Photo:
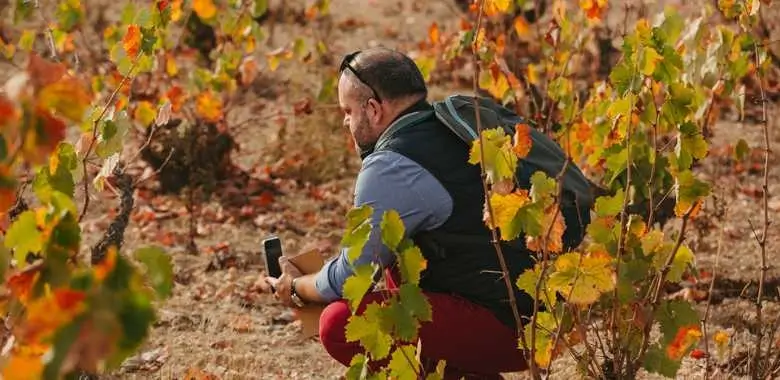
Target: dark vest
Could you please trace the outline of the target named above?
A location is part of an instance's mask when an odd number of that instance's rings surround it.
[[[453,208],[449,219],[438,229],[419,233],[413,237],[428,262],[426,270],[422,274],[420,285],[425,291],[449,293],[465,298],[492,311],[497,318],[512,329],[516,326],[510,306],[508,294],[497,255],[491,240],[491,235],[483,220],[483,208],[485,197],[481,180],[480,166],[468,163],[469,147],[455,135],[431,113],[429,117],[398,129],[389,130],[375,149],[392,151],[403,155],[416,162],[432,174],[445,188],[453,200]],[[521,237],[511,244],[505,242],[501,244],[521,317],[530,315],[534,304],[530,296],[516,287],[515,282],[522,272],[534,265]],[[414,111],[433,111],[428,103],[423,102],[410,108],[405,114]],[[364,151],[364,156],[375,150]]]

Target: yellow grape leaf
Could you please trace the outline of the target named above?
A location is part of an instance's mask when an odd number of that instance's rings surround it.
[[[552,220],[555,215],[554,210],[548,210],[544,215],[544,221],[541,235],[537,237],[529,235],[526,236],[526,244],[527,248],[535,252],[542,252],[542,245],[546,236],[547,238],[546,251],[555,253],[561,252],[563,248],[562,238],[565,228],[563,215],[559,213],[555,219],[554,224]],[[552,222],[552,229],[549,228]],[[549,238],[547,235],[549,229]]]
[[[490,198],[490,202],[493,212],[494,220],[501,233],[503,240],[510,240],[519,234],[520,223],[513,223],[518,212],[522,207],[531,202],[527,190],[523,189],[519,189],[507,195],[503,195],[498,193],[493,193]],[[489,216],[486,220],[488,226],[493,228],[496,226],[490,226]]]
[[[134,118],[140,122],[144,127],[149,127],[155,119],[156,113],[153,105],[148,101],[140,101],[134,113]]]
[[[38,101],[38,105],[44,109],[50,109],[54,110],[61,115],[76,123],[81,122],[87,109],[92,101],[92,96],[82,84],[76,78],[68,77],[60,80],[43,88],[39,94]]]
[[[506,134],[503,128],[490,128],[482,131],[482,137],[472,144],[468,162],[472,164],[478,164],[481,162],[485,169],[490,183],[494,184],[503,179],[514,179],[515,171],[517,167],[518,159],[516,155],[512,152],[512,147],[511,136]],[[484,155],[484,162],[482,159]]]
[[[425,81],[429,81],[431,74],[435,69],[437,65],[436,58],[433,56],[425,55],[421,55],[413,60],[418,67],[422,74]]]
[[[601,20],[607,7],[608,0],[580,0],[580,8],[585,11],[588,19],[593,20]]]
[[[176,76],[178,73],[178,67],[176,63],[175,59],[173,55],[169,53],[168,52],[165,56],[165,63],[166,73],[170,76]]]
[[[289,49],[284,48],[280,48],[266,54],[266,55],[268,61],[269,69],[274,72],[278,67],[282,59],[289,59],[293,58],[294,53]]]
[[[216,15],[217,9],[215,5],[212,0],[193,0],[193,9],[196,14],[202,19],[210,19]]]
[[[22,51],[28,51],[32,50],[36,37],[36,33],[33,31],[28,29],[23,31],[19,39],[18,46]]]
[[[13,57],[16,51],[16,46],[12,44],[7,44],[2,40],[4,39],[0,38],[0,54],[4,57],[9,60]]]
[[[614,277],[614,271],[612,267],[612,258],[602,253],[594,253],[587,255],[583,255],[577,252],[572,252],[561,255],[557,258],[554,265],[556,271],[550,275],[548,282],[550,288],[561,293],[568,301],[580,305],[588,305],[598,300],[601,294],[613,290],[615,286]]]
[[[494,98],[502,99],[506,93],[510,88],[509,83],[505,76],[500,71],[496,72],[495,70],[485,70],[480,73],[479,82],[479,86],[490,93]]]
[[[172,0],[171,5],[171,20],[175,22],[179,20],[181,18],[182,12],[182,4],[183,0]]]
[[[527,68],[527,72],[526,74],[528,82],[533,85],[538,85],[539,83],[539,71],[535,64],[528,64]]]
[[[518,157],[518,158],[526,158],[532,147],[532,142],[530,134],[531,133],[530,126],[523,123],[519,123],[515,125],[515,130],[513,150]]]
[[[510,0],[484,0],[484,11],[486,16],[491,17],[499,14],[506,13],[509,9],[511,3]]]
[[[128,25],[127,31],[125,35],[122,40],[123,46],[128,57],[132,58],[136,56],[140,50],[142,38],[140,28],[137,24]]]
[[[222,106],[222,102],[210,90],[202,93],[197,97],[196,104],[196,111],[198,115],[207,121],[215,123],[219,121],[223,115]]]
[[[521,14],[514,19],[513,24],[514,29],[518,36],[522,39],[529,37],[531,32],[528,23]]]
[[[664,58],[652,47],[646,47],[643,49],[644,53],[643,58],[640,66],[642,74],[649,76],[653,74],[657,65]]]

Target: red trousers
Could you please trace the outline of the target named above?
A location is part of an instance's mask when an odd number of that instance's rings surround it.
[[[512,329],[503,324],[488,310],[459,297],[440,293],[425,293],[432,310],[432,321],[421,323],[419,333],[422,345],[421,355],[424,369],[433,371],[438,360],[446,360],[445,380],[452,379],[501,379],[500,372],[515,372],[528,369],[522,351],[518,346],[518,338]],[[345,336],[345,327],[351,314],[347,301],[340,300],[327,305],[320,318],[320,340],[328,354],[342,364],[348,366],[353,356],[364,351],[358,342],[347,342]],[[373,302],[381,303],[388,295],[379,292],[372,292],[365,295],[357,314],[363,313],[364,307]],[[392,291],[396,290],[395,282],[388,278],[388,288]]]

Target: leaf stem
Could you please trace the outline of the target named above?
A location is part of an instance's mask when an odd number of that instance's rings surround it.
[[[496,230],[495,225],[495,218],[492,206],[490,200],[490,190],[487,183],[487,177],[484,165],[484,149],[480,149],[481,158],[480,163],[481,177],[485,199],[490,221],[492,242],[503,274],[503,278],[508,294],[510,305],[516,325],[516,333],[520,340],[523,347],[527,363],[532,377],[535,379],[540,379],[534,358],[533,333],[530,349],[523,333],[523,327],[517,306],[517,302],[507,266]],[[484,11],[484,0],[479,0],[477,21],[475,27],[474,36],[471,44],[474,63],[474,69],[473,84],[475,114],[480,146],[484,146],[484,139],[479,109],[478,96],[478,81],[480,70],[478,49],[477,42]]]
[[[135,58],[128,72],[122,79],[116,89],[112,93],[104,105],[102,111],[93,123],[92,135],[87,149],[82,159],[83,177],[84,203],[78,221],[81,222],[86,214],[90,202],[89,189],[89,184],[87,168],[87,164],[88,158],[95,144],[98,132],[98,125],[105,115],[119,92],[129,79],[136,66],[141,53],[139,53]]]
[[[756,354],[752,368],[755,379],[759,373],[759,365],[762,354],[761,350],[763,338],[763,322],[762,307],[763,289],[767,272],[766,247],[767,237],[769,224],[768,211],[768,180],[770,145],[768,119],[767,100],[763,84],[763,79],[760,73],[760,66],[758,45],[754,42],[755,62],[755,68],[761,97],[762,107],[762,123],[764,139],[764,165],[762,189],[763,193],[763,230],[760,239],[757,239],[760,249],[760,257],[761,263],[756,301],[757,334],[755,340],[755,346]]]

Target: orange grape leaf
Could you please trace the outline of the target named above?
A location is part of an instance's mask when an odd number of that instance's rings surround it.
[[[135,24],[131,24],[127,26],[127,31],[125,35],[122,40],[123,46],[126,52],[127,56],[131,58],[135,57],[138,53],[140,49],[142,36],[141,35],[140,27]]]
[[[210,19],[216,15],[217,9],[215,5],[212,0],[193,0],[193,9],[198,16],[202,19]]]
[[[0,94],[0,129],[5,126],[10,124],[16,121],[19,117],[18,112],[13,102],[4,96]]]
[[[563,217],[560,213],[556,217],[551,229],[550,225],[555,214],[554,210],[549,210],[549,208],[545,214],[541,236],[536,237],[528,235],[526,238],[526,244],[527,248],[538,253],[542,251],[542,243],[545,238],[547,238],[547,244],[546,248],[548,252],[552,252],[556,253],[562,251],[562,236],[565,229]],[[548,238],[548,230],[550,231]]]
[[[676,361],[680,361],[687,351],[696,344],[697,344],[702,335],[699,325],[688,325],[680,328],[671,343],[666,348],[666,353],[669,358]]]
[[[2,377],[6,380],[16,380],[41,378],[43,374],[44,363],[43,356],[48,349],[48,347],[36,344],[30,345],[18,345],[14,347],[11,356],[9,360],[3,369]]]
[[[16,202],[16,182],[13,176],[10,175],[10,169],[7,165],[0,164],[0,214],[4,213],[7,210]]]
[[[219,121],[223,116],[222,103],[211,91],[207,91],[200,94],[197,98],[196,107],[196,111],[198,115],[207,121],[215,123]]]
[[[173,86],[166,92],[165,97],[170,101],[173,112],[179,112],[184,104],[185,98],[182,88],[178,86]]]
[[[38,89],[60,80],[67,71],[66,66],[62,63],[57,63],[46,60],[34,53],[31,53],[29,59],[27,67],[27,72],[33,83]]]
[[[257,62],[254,57],[248,55],[242,62],[239,67],[239,71],[241,75],[240,81],[242,85],[246,86],[252,83],[256,78],[258,74],[258,69]]]
[[[39,106],[45,109],[52,109],[73,122],[77,123],[82,121],[85,112],[89,106],[92,100],[92,96],[82,84],[77,79],[70,77],[58,81],[43,88],[40,93],[38,99]]]
[[[438,25],[436,22],[435,22],[430,25],[428,32],[429,39],[431,43],[431,44],[436,45],[440,42],[440,33]]]
[[[82,312],[85,308],[84,300],[86,296],[85,292],[64,288],[59,288],[48,294],[34,300],[28,305],[27,312],[27,320],[21,335],[22,341],[29,342],[39,341],[47,338],[62,326],[70,322],[74,317]]]
[[[527,38],[530,34],[530,29],[528,24],[524,17],[522,15],[515,17],[513,24],[514,29],[518,36],[522,39]]]
[[[11,276],[7,279],[6,284],[11,292],[11,294],[22,302],[22,304],[26,304],[29,299],[30,292],[34,283],[37,280],[39,272],[35,271],[20,271]]]
[[[513,150],[518,157],[519,158],[526,158],[531,149],[532,145],[530,126],[523,123],[519,123],[515,125],[515,130]]]
[[[46,162],[50,153],[55,150],[57,146],[66,136],[66,124],[60,119],[56,118],[46,111],[39,109],[35,116],[35,127],[27,131],[24,148],[25,158],[32,163],[36,164]]]
[[[114,268],[116,264],[117,254],[117,250],[115,245],[111,245],[106,252],[106,255],[103,260],[94,266],[94,272],[96,279],[100,282],[102,282]]]
[[[601,20],[605,11],[607,7],[608,0],[580,0],[580,8],[585,11],[588,19],[593,20]]]

